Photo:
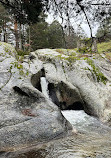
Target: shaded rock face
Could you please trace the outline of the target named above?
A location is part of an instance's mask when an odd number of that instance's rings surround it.
[[[53,103],[57,105],[61,110],[84,110],[87,114],[92,115],[98,117],[102,117],[104,102],[103,104],[101,99],[100,101],[99,94],[96,87],[88,78],[87,83],[83,83],[87,81],[85,81],[81,79],[81,76],[77,76],[77,74],[75,74],[75,70],[67,73],[67,74],[70,73],[67,80],[66,79],[66,75],[64,79],[61,75],[61,79],[59,79],[59,75],[64,74],[62,68],[60,72],[55,71],[53,65],[46,63],[44,67],[44,69],[42,69],[37,73],[32,76],[31,81],[32,85],[36,88],[41,91],[40,79],[42,76],[46,77],[48,83],[48,87],[49,97]],[[54,75],[51,76],[52,71],[53,72],[55,72]],[[59,64],[59,66],[57,65],[59,70],[61,68]],[[79,83],[78,81],[80,81],[80,85]],[[50,71],[51,69],[51,73]],[[56,79],[55,77],[56,75]]]
[[[48,87],[49,97],[53,103],[57,105],[61,110],[69,109],[82,110],[84,109],[84,104],[81,97],[79,92],[78,89],[69,83],[61,81],[55,84],[54,82],[52,83],[48,82]],[[45,70],[43,69],[36,74],[32,76],[31,81],[32,85],[37,89],[41,91],[42,91],[41,88],[40,78],[43,76],[45,77],[46,76],[45,74]]]

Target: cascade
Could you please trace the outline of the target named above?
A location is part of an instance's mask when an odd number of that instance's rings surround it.
[[[41,89],[43,94],[48,98],[49,98],[49,97],[48,84],[45,77],[41,77],[40,79]]]

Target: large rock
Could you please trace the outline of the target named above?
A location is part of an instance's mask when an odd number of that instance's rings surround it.
[[[0,110],[1,115],[0,122],[0,148],[10,148],[14,147],[15,148],[21,145],[22,146],[32,145],[32,144],[36,143],[36,144],[40,143],[44,141],[48,141],[55,138],[60,137],[65,135],[71,127],[67,120],[64,119],[60,112],[60,111],[57,106],[55,106],[52,102],[47,99],[37,90],[30,86],[23,86],[19,87],[14,87],[15,94],[13,91],[12,95],[7,103],[7,105],[4,105]]]
[[[101,121],[110,123],[111,117],[111,79],[110,75],[111,71],[110,67],[111,67],[110,63],[107,61],[105,57],[104,58],[99,55],[98,54],[93,57],[93,56],[87,58],[83,56],[83,57],[75,59],[77,57],[74,57],[70,56],[69,59],[67,55],[65,55],[57,54],[57,52],[53,50],[51,55],[51,50],[37,50],[34,55],[37,55],[39,59],[40,60],[44,61],[44,65],[45,75],[49,83],[49,95],[50,93],[50,84],[52,85],[53,93],[56,93],[57,100],[58,98],[58,103],[62,110],[63,109],[72,109],[78,109],[84,108],[85,112],[91,115],[98,117]],[[104,69],[103,67],[104,64]]]
[[[48,141],[53,139],[62,137],[68,134],[72,129],[72,127],[69,122],[65,119],[61,113],[59,108],[51,101],[47,98],[38,90],[32,85],[31,81],[31,77],[36,73],[42,71],[43,63],[37,59],[32,60],[32,55],[24,59],[24,62],[19,59],[16,54],[16,56],[11,53],[13,52],[12,48],[6,52],[3,46],[7,44],[1,43],[0,50],[1,56],[4,59],[0,63],[0,79],[1,83],[0,92],[0,143],[0,150],[2,154],[2,151],[8,151],[33,145],[34,144],[39,144],[45,141]],[[39,77],[35,80],[39,80]]]
[[[72,60],[72,58],[66,55],[62,55],[55,50],[46,49],[33,52],[28,56],[26,56],[22,59],[16,55],[16,51],[11,48],[6,53],[6,44],[1,42],[0,49],[1,56],[0,69],[0,111],[0,147],[1,151],[9,150],[16,148],[21,148],[29,146],[53,139],[57,139],[66,135],[73,129],[69,122],[65,119],[61,113],[60,109],[65,109],[84,110],[87,114],[92,115],[97,117],[101,120],[111,125],[111,83],[110,76],[107,70],[106,71],[106,66],[111,65],[105,59],[89,57],[90,59],[94,61],[95,66],[90,64],[85,58],[80,58],[80,60]],[[48,98],[42,93],[41,82],[41,77],[46,78],[48,88],[48,92],[49,98]],[[98,75],[95,71],[96,65],[99,70],[103,72],[106,78],[97,76]],[[101,62],[101,60],[104,60],[104,71]],[[104,79],[108,78],[104,83]]]

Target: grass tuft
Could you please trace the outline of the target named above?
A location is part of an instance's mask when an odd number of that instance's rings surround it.
[[[107,42],[105,42],[99,43],[97,44],[98,52],[100,53],[107,52],[111,52],[111,41]]]

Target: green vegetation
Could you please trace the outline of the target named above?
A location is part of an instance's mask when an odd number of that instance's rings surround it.
[[[89,48],[91,45],[92,39],[90,38],[84,38],[86,39],[81,39],[80,42],[88,46]]]
[[[111,37],[111,17],[110,16],[105,18],[103,18],[105,19],[100,22],[100,25],[98,29],[96,34],[96,38],[97,38],[99,43],[102,42],[106,42],[110,41]]]
[[[78,52],[82,54],[91,53],[92,53],[91,44],[92,40],[91,42],[91,38],[86,38],[84,39],[80,39],[79,44]]]
[[[106,53],[106,57],[110,62],[111,60],[111,51],[110,53]]]
[[[63,34],[63,29],[61,24],[57,21],[56,20],[54,21],[49,25],[45,20],[45,15],[41,15],[42,19],[42,20],[37,23],[36,23],[32,25],[28,28],[27,29],[27,34],[28,35],[30,31],[30,37],[26,36],[28,37],[27,38],[27,43],[28,41],[30,44],[31,50],[33,51],[38,49],[47,48],[53,48],[51,49],[60,48],[66,48],[66,44],[67,46],[67,48],[73,48],[77,47],[77,39],[78,37],[73,30],[73,33],[72,31],[70,35],[65,33],[65,31]],[[30,38],[30,43],[29,40],[29,39]]]
[[[82,54],[88,54],[97,53],[97,48],[96,39],[95,38],[91,39],[93,38],[83,38],[85,39],[80,39],[78,43],[78,50],[77,51]]]
[[[92,53],[92,49],[89,47],[85,46],[83,47],[78,49],[78,53],[79,52],[83,54],[89,53],[90,55]]]
[[[97,44],[98,52],[100,53],[107,52],[111,52],[111,41],[107,42],[105,42],[99,43]]]
[[[109,42],[105,42],[99,43],[97,45],[97,49],[99,54],[104,53],[105,53],[107,59],[111,61],[111,41],[107,41]],[[72,50],[77,52],[76,54],[75,52],[76,56],[78,52],[78,55],[82,56],[80,54],[80,53],[84,55],[86,54],[90,54],[91,53],[91,49],[87,47],[86,47],[79,48],[79,51],[77,51],[77,48],[76,48]],[[56,51],[60,53],[63,53],[64,55],[64,48],[63,50],[61,49],[57,49]]]
[[[57,49],[55,50],[61,54],[67,55],[76,56],[77,55],[77,51],[76,53],[75,49]]]
[[[65,50],[67,49],[56,49],[56,51],[62,54],[67,54],[65,53],[69,54],[68,53],[70,54],[70,51],[72,55],[74,52],[75,56],[78,52],[79,56],[81,52],[81,54],[88,54],[89,53],[90,55],[91,51],[91,48],[87,47],[88,46],[83,46],[81,49],[80,47],[78,51],[78,48],[70,49]],[[109,53],[109,57],[110,56],[111,50],[111,41],[106,42],[98,43],[97,46],[98,53]]]
[[[61,54],[66,54],[66,51],[68,55],[68,50],[66,49],[56,49],[57,52]]]
[[[15,49],[13,48],[13,46],[11,46],[10,44],[4,42],[0,42],[0,46],[3,46],[3,47],[6,53],[5,54],[7,54],[8,53],[8,54],[13,56],[15,54],[16,57],[16,52]],[[1,54],[2,54],[2,53]],[[4,53],[3,54],[4,54]]]
[[[95,79],[96,76],[97,82],[103,82],[105,85],[107,81],[107,79],[104,75],[99,69],[100,68],[96,67],[93,61],[93,59],[92,61],[89,57],[88,59],[88,56],[84,54],[82,55],[79,53],[75,53],[74,49],[72,52],[72,53],[71,55],[71,50],[68,50],[68,51],[70,55],[69,56],[65,56],[63,55],[67,52],[66,51],[65,49],[57,49],[56,51],[60,53],[61,54],[57,56],[58,59],[68,61],[67,65],[71,67],[72,67],[72,63],[78,60],[84,59],[82,60],[87,60],[87,63],[93,68],[91,69],[88,68],[87,70],[91,71],[92,74]],[[111,52],[109,55],[110,55],[110,56],[106,55],[111,58]],[[64,71],[64,66],[63,69]]]
[[[98,50],[98,52],[101,53],[99,54],[104,53],[106,58],[111,62],[111,41],[107,42],[105,42],[99,43],[97,44]]]
[[[20,75],[25,77],[29,75],[28,69],[26,72],[23,70],[23,65],[18,61],[14,61],[16,62],[12,62],[10,68],[10,74],[13,66],[14,67],[18,69],[19,71],[19,73]]]
[[[59,55],[55,57],[59,58],[58,59],[67,61],[72,63],[75,62],[75,61],[81,59],[79,57],[71,55],[64,57],[66,56]]]
[[[58,59],[62,61],[62,62],[65,61],[66,61],[67,65],[71,68],[69,69],[72,69],[72,64],[78,60],[82,59],[80,57],[76,55],[77,54],[72,52],[72,55],[71,52],[69,56],[66,55],[66,56],[62,54],[61,54],[55,57]],[[64,66],[62,64],[62,67],[65,73],[65,71]]]
[[[91,59],[87,58],[87,62],[92,68],[92,69],[91,71],[88,67],[88,70],[90,70],[93,76],[96,76],[97,82],[103,82],[105,85],[107,81],[107,79],[102,72],[100,72],[99,68],[94,66],[96,65],[94,63]]]
[[[84,54],[89,54],[91,53],[91,49],[87,47],[83,47],[78,50],[80,51],[77,51],[77,48],[73,49],[66,49],[68,50],[64,49],[57,49],[55,50],[61,54],[61,55],[57,56],[59,57],[60,56],[60,58],[65,60],[72,61],[72,62],[76,60],[78,60],[82,57],[86,57],[84,56],[89,57]],[[107,42],[98,43],[97,46],[98,52],[99,54],[104,53],[105,53],[106,58],[110,61],[111,61],[111,41]],[[65,58],[61,56],[63,55],[62,54],[68,55],[70,56],[66,58],[65,56]]]
[[[28,51],[24,51],[19,49],[18,51],[17,49],[17,54],[20,56],[29,55],[30,52]]]

